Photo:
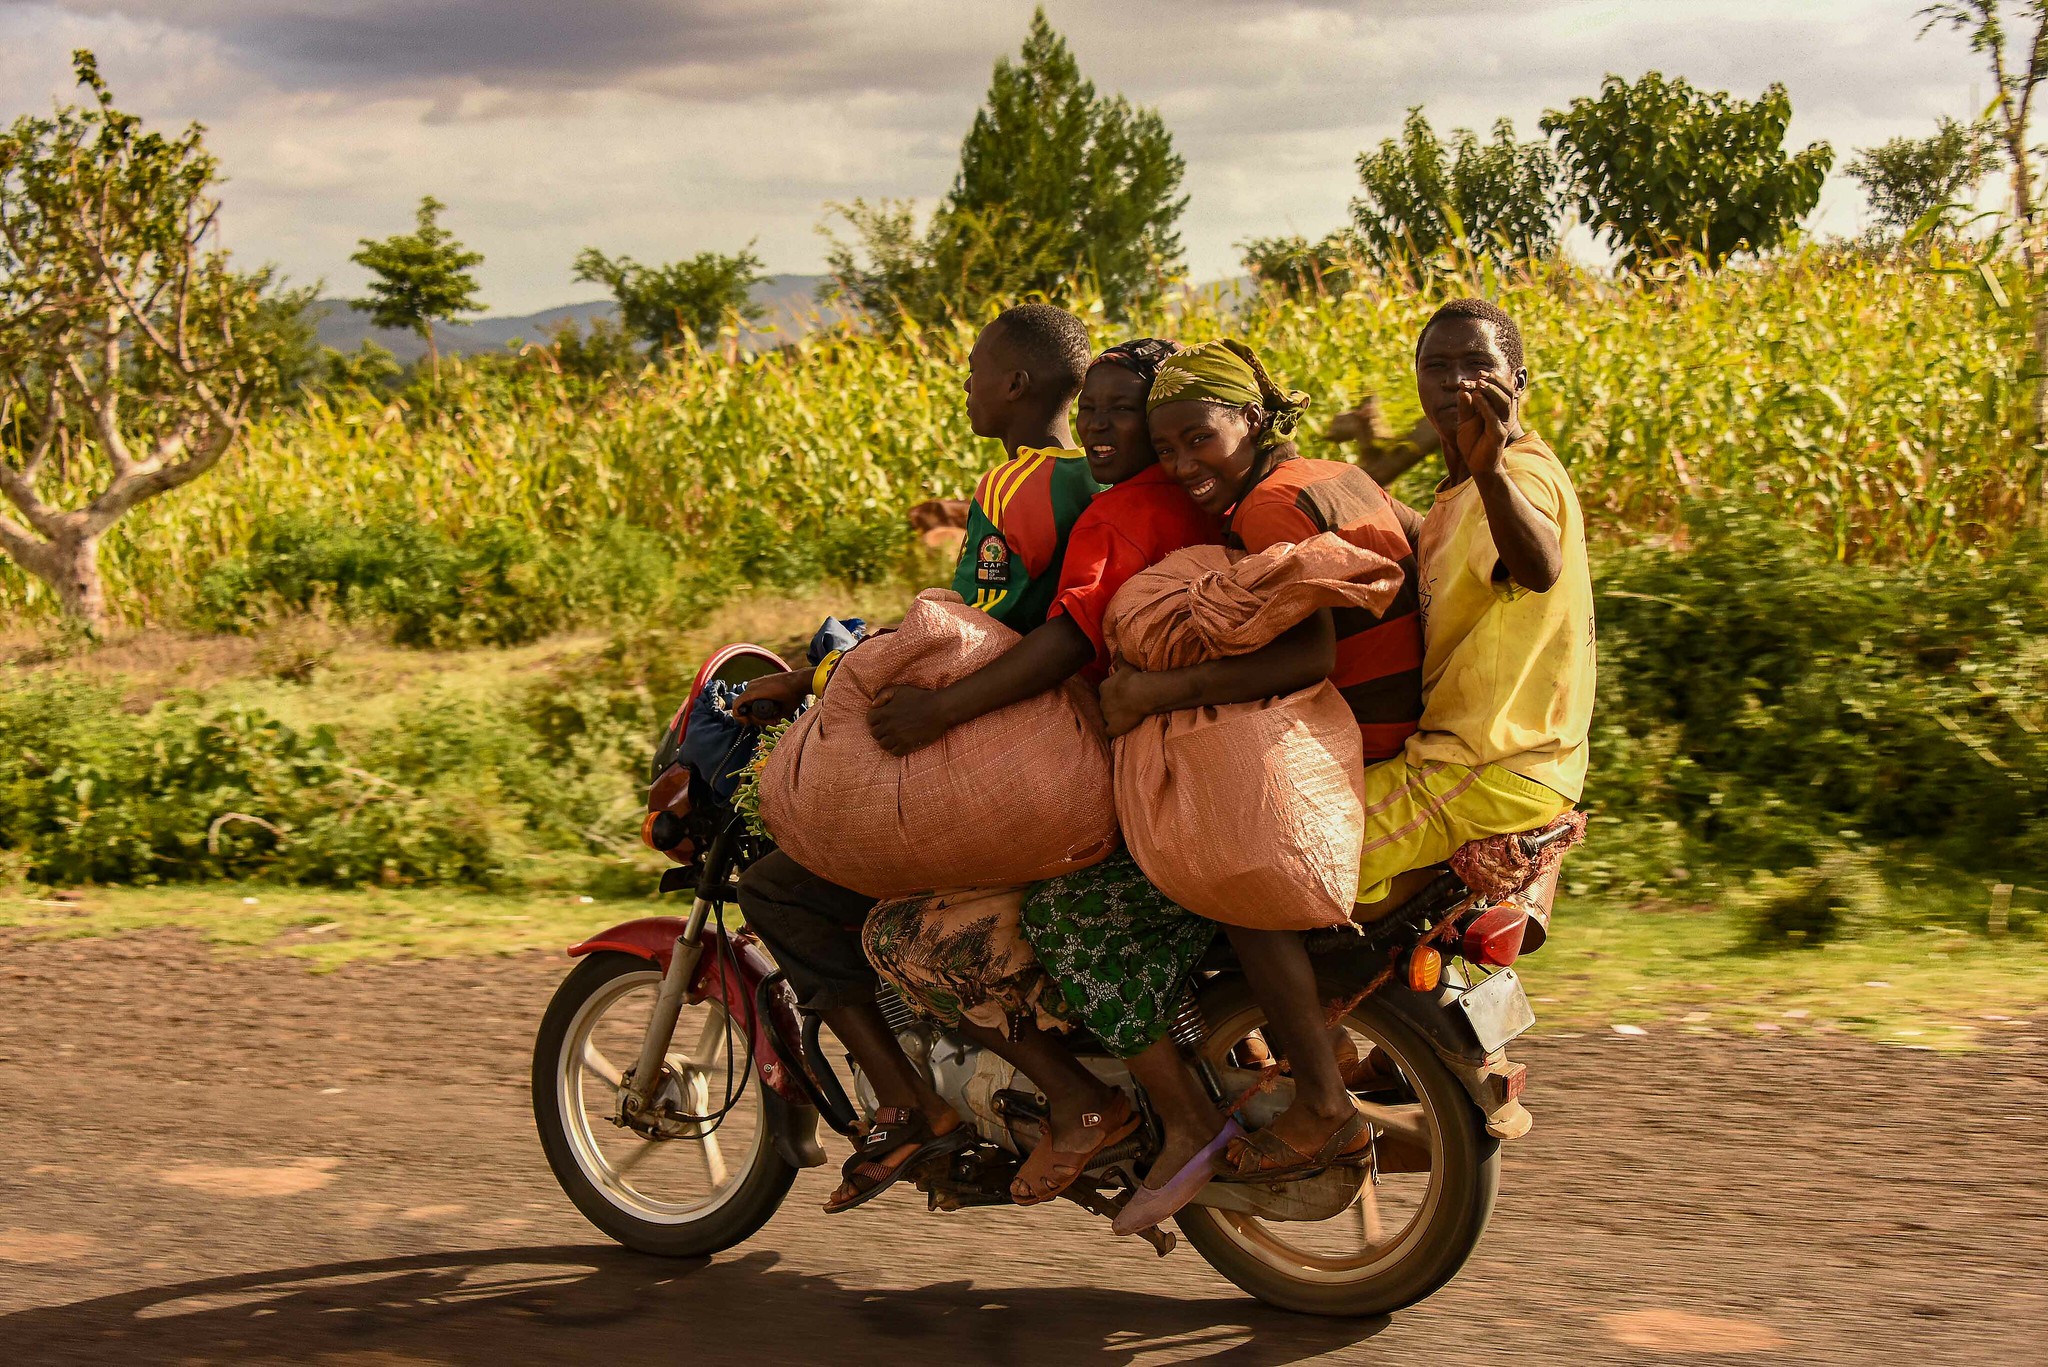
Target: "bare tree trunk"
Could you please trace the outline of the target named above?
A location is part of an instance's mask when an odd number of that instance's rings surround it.
[[[67,616],[81,623],[91,633],[97,636],[106,623],[106,605],[97,558],[99,535],[64,534],[47,541],[26,540],[6,546],[11,559],[50,587]]]
[[[2035,441],[2040,443],[2048,433],[2048,300],[2040,286],[2044,283],[2037,279],[2029,282],[2036,287],[2032,320],[2032,346],[2034,366],[2037,372],[2032,405],[2032,417]]]
[[[2031,314],[2030,360],[2035,375],[2030,406],[2030,441],[2037,446],[2048,440],[2048,292],[2039,227],[2035,220],[2031,177],[2025,158],[2023,129],[2008,146],[2014,161],[2013,185],[2015,214],[2021,231],[2021,256],[2027,280]],[[2044,471],[2040,485],[2035,489],[2032,521],[2037,525],[2048,526],[2048,471]]]
[[[118,427],[111,399],[91,414],[99,439],[116,472],[107,487],[84,508],[58,512],[39,497],[34,480],[37,454],[24,469],[0,460],[0,492],[22,515],[22,522],[0,511],[0,551],[52,588],[66,614],[96,633],[106,622],[106,604],[97,557],[101,536],[138,503],[182,486],[215,466],[241,429],[240,411],[225,412],[195,441],[190,426],[159,435],[155,448],[144,461],[137,461]]]
[[[2021,126],[2009,139],[2008,150],[2014,164],[2013,183],[2015,213],[2021,232],[2021,256],[2026,275],[2031,312],[2031,362],[2035,376],[2032,394],[2030,439],[2036,446],[2048,440],[2048,290],[2044,290],[2042,248],[2038,226],[2034,219],[2033,188],[2025,150],[2025,129]],[[2048,525],[2048,471],[2044,471],[2041,485],[2036,489],[2033,521],[2038,525]]]

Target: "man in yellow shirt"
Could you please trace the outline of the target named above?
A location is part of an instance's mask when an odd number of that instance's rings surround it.
[[[1416,373],[1422,408],[1443,439],[1447,475],[1416,532],[1424,642],[1423,716],[1402,755],[1366,770],[1367,830],[1358,893],[1361,920],[1390,908],[1397,875],[1441,862],[1466,841],[1541,827],[1575,805],[1582,793],[1595,679],[1593,603],[1582,517],[1567,473],[1545,442],[1523,429],[1519,408],[1528,381],[1519,329],[1505,312],[1485,300],[1459,299],[1436,310],[1417,342]]]

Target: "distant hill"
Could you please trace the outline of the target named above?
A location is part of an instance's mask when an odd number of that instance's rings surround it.
[[[513,340],[543,341],[551,330],[570,320],[585,326],[591,318],[614,318],[617,307],[608,299],[556,307],[521,316],[483,318],[472,322],[436,326],[436,342],[444,355],[501,351]],[[844,312],[817,305],[814,292],[826,277],[815,275],[776,275],[754,288],[752,299],[768,311],[760,327],[741,334],[743,345],[770,345],[799,337],[818,327],[841,320]],[[319,343],[340,351],[353,351],[366,340],[374,340],[406,364],[424,355],[424,342],[412,332],[375,327],[345,300],[323,298],[309,307],[319,313],[315,326]]]

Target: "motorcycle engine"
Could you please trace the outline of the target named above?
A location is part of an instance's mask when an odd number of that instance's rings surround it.
[[[936,1024],[912,1019],[898,1021],[884,1004],[903,1050],[939,1094],[973,1125],[982,1138],[1014,1153],[1023,1154],[1035,1143],[1046,1098],[1025,1074],[993,1052]],[[1081,1062],[1100,1078],[1136,1097],[1136,1087],[1123,1061],[1108,1056],[1083,1056]],[[852,1059],[847,1060],[854,1074],[854,1099],[869,1119],[880,1105],[864,1073]]]

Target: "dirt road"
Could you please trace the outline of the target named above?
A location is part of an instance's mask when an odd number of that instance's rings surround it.
[[[284,960],[220,962],[182,935],[0,946],[0,1362],[509,1364],[625,1360],[698,1363],[1376,1361],[1659,1362],[2019,1363],[2048,1315],[2048,1186],[2040,1172],[2038,1035],[2015,1029],[2001,1048],[1960,1058],[1837,1041],[1594,1035],[1529,1042],[1536,1133],[1507,1152],[1501,1204],[1482,1250],[1451,1289],[1392,1320],[1330,1323],[1267,1311],[1212,1274],[1186,1246],[1164,1261],[1077,1211],[925,1214],[909,1195],[842,1218],[816,1212],[830,1184],[822,1171],[803,1174],[783,1211],[750,1245],[705,1261],[644,1260],[607,1245],[560,1197],[537,1151],[524,1092],[530,1030],[566,961],[538,958],[359,967],[319,978]]]

